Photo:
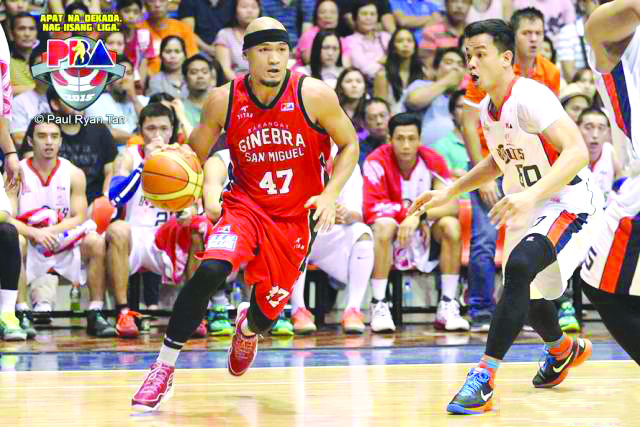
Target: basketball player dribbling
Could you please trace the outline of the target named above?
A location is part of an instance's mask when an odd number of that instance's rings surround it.
[[[482,126],[491,154],[447,189],[423,193],[410,210],[416,215],[426,210],[443,204],[462,193],[473,190],[503,174],[505,197],[492,208],[489,215],[494,223],[506,225],[503,272],[504,290],[492,320],[485,352],[478,365],[469,372],[465,384],[448,405],[447,411],[457,414],[474,414],[491,410],[494,391],[494,377],[501,361],[523,327],[528,313],[531,325],[545,342],[545,362],[533,379],[534,387],[552,387],[563,381],[569,368],[579,365],[591,355],[591,343],[586,339],[569,337],[561,332],[552,300],[562,295],[568,280],[584,258],[588,249],[589,227],[597,222],[603,203],[603,196],[592,179],[587,166],[589,158],[585,143],[577,127],[563,109],[558,99],[546,86],[524,77],[516,77],[512,68],[514,37],[511,27],[502,20],[494,19],[469,24],[464,31],[469,71],[476,84],[488,94],[480,104]]]
[[[289,37],[283,25],[273,18],[261,17],[252,22],[245,32],[243,50],[249,62],[249,74],[212,91],[204,107],[200,125],[192,134],[189,144],[203,163],[222,130],[226,130],[231,157],[230,187],[223,195],[223,214],[205,245],[205,250],[195,256],[203,261],[177,298],[160,353],[132,400],[133,410],[152,411],[171,396],[175,366],[180,350],[205,315],[209,299],[225,282],[226,276],[245,263],[245,281],[253,285],[250,303],[243,303],[238,308],[235,333],[228,354],[228,371],[235,376],[243,375],[254,361],[257,351],[257,335],[268,332],[288,300],[316,232],[328,230],[335,221],[336,199],[356,165],[359,151],[355,129],[340,106],[335,92],[323,82],[286,70],[289,54]],[[340,149],[334,161],[331,179],[325,185],[323,165],[330,155],[331,139]]]

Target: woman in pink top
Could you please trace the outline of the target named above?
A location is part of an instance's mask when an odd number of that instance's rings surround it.
[[[237,0],[235,3],[236,14],[230,23],[224,28],[219,31],[214,42],[216,57],[223,68],[226,79],[233,80],[237,75],[241,75],[248,72],[248,64],[247,60],[243,55],[242,48],[244,32],[249,24],[261,15],[260,5],[259,0]]]
[[[352,65],[362,71],[368,80],[372,82],[376,73],[383,68],[383,63],[385,62],[389,43],[391,37],[389,33],[382,31],[378,31],[379,16],[376,3],[372,0],[360,0],[355,3],[352,11],[352,15],[355,19],[355,33],[344,39],[351,54],[351,61]]]
[[[313,17],[313,26],[303,33],[299,38],[295,53],[296,62],[296,66],[301,66],[309,63],[311,54],[311,50],[313,42],[317,34],[321,30],[336,30],[339,18],[339,9],[335,0],[319,0],[316,4]],[[345,43],[341,40],[343,59],[344,66],[349,66],[350,62],[348,55],[345,51]]]

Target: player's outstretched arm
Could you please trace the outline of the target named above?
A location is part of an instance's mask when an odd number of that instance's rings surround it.
[[[197,155],[201,163],[204,164],[209,156],[210,149],[216,142],[224,126],[227,113],[229,94],[231,83],[228,83],[215,89],[209,94],[202,111],[200,122],[189,137],[188,144]]]
[[[420,215],[429,209],[445,205],[463,193],[474,191],[484,184],[494,180],[503,174],[491,155],[482,160],[468,172],[464,175],[456,180],[451,186],[445,189],[436,189],[427,191],[421,194],[411,205],[408,212],[409,215],[414,214]]]
[[[221,198],[221,194],[228,175],[225,163],[218,154],[215,154],[207,160],[204,166],[204,172],[203,199],[205,211],[208,218],[212,221],[217,221],[222,213]]]
[[[596,59],[596,68],[601,72],[610,72],[618,63],[631,37],[640,23],[640,0],[615,0],[609,3],[599,6],[591,15],[585,25],[585,35],[594,51]]]
[[[319,222],[315,230],[328,230],[335,221],[335,202],[342,189],[353,172],[359,156],[359,146],[357,137],[353,124],[340,105],[336,94],[331,88],[321,81],[313,78],[305,78],[302,89],[302,96],[305,107],[310,120],[326,130],[338,147],[338,153],[335,158],[332,175],[322,194],[311,198],[307,203],[305,207],[316,206],[316,212],[313,218]]]

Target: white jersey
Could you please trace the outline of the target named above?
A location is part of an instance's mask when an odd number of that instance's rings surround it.
[[[544,140],[542,133],[548,127],[566,114],[555,94],[545,86],[529,78],[517,77],[508,91],[502,106],[496,117],[491,116],[489,110],[491,102],[488,95],[480,102],[482,127],[491,154],[504,175],[503,186],[505,195],[520,192],[530,187],[549,172],[558,154],[552,146]],[[595,187],[589,170],[586,166],[572,181],[550,199],[567,206],[570,211],[592,214],[601,201],[594,202],[594,195],[592,191]],[[598,193],[597,198],[603,197]]]
[[[604,220],[601,225],[592,236],[591,245],[581,270],[581,277],[588,284],[606,292],[618,294],[628,294],[640,296],[640,176],[628,179],[624,182],[617,193],[611,193],[610,202],[604,214]]]
[[[142,185],[140,184],[132,198],[125,204],[125,221],[132,226],[141,227],[150,227],[154,228],[166,223],[170,215],[168,211],[155,207],[147,201],[143,194]],[[137,168],[143,161],[143,156],[141,150],[144,148],[140,145],[127,147],[129,153],[133,159],[133,169]]]
[[[633,154],[636,158],[640,158],[640,26],[639,26],[626,47],[619,62],[610,73],[598,73],[594,65],[595,61],[593,52],[589,57],[590,66],[594,73],[597,89],[611,118],[613,118],[616,125],[626,136],[631,142]]]
[[[591,168],[594,179],[598,186],[605,196],[605,203],[608,199],[609,194],[612,190],[615,178],[614,157],[614,147],[609,143],[604,143],[601,154],[599,158]]]
[[[32,210],[46,207],[61,213],[63,217],[68,217],[70,213],[71,176],[72,164],[67,160],[63,158],[58,158],[57,163],[48,178],[41,177],[36,171],[33,166],[33,158],[21,160],[20,165],[24,176],[18,200],[18,209],[17,216]]]

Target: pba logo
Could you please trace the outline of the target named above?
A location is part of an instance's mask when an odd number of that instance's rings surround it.
[[[125,72],[125,66],[116,63],[116,53],[107,49],[102,40],[96,41],[86,37],[75,36],[63,40],[50,38],[47,42],[47,51],[43,56],[43,62],[32,67],[32,77],[52,85],[65,104],[76,110],[84,110],[95,102],[108,84],[122,77]]]

